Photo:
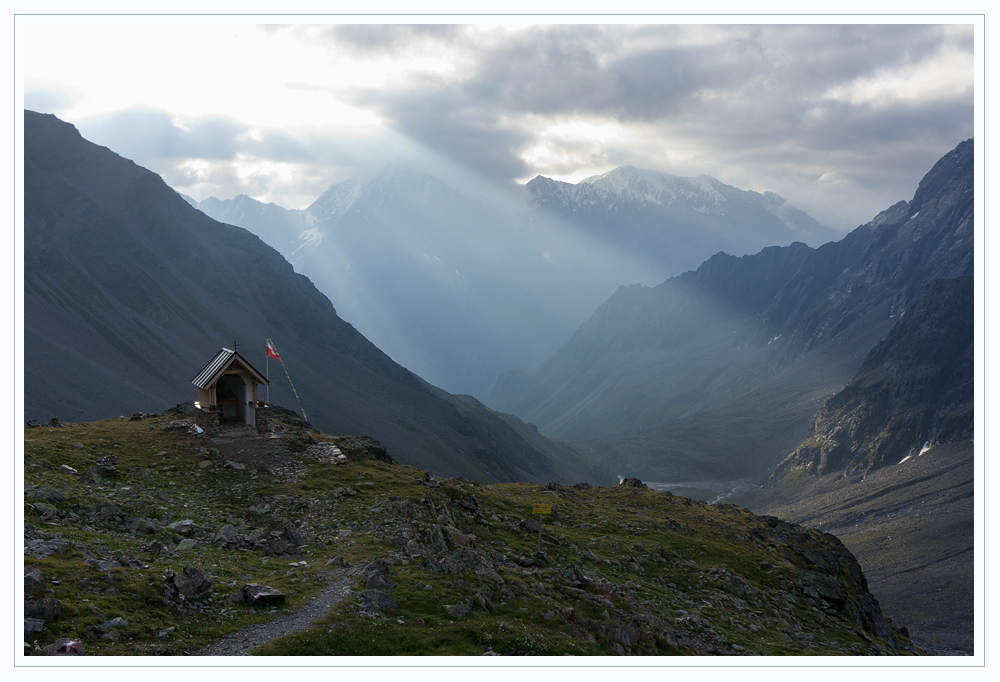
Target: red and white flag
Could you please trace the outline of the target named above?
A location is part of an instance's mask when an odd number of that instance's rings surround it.
[[[280,362],[281,359],[276,350],[273,343],[269,337],[267,337],[267,356],[272,357]]]

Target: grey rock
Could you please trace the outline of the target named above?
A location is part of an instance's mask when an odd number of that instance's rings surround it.
[[[173,522],[166,527],[171,530],[180,535],[185,536],[193,532],[195,526],[193,520],[187,519]]]
[[[381,590],[365,590],[359,594],[359,612],[363,615],[376,615],[385,610],[394,611],[398,611],[398,605],[394,598],[386,592]]]
[[[50,502],[60,502],[65,501],[65,498],[60,491],[54,488],[46,486],[35,490],[34,496],[40,499]]]
[[[234,526],[227,524],[214,534],[211,542],[216,543],[231,544],[238,541],[238,535],[235,530]]]
[[[284,603],[286,599],[285,595],[272,587],[250,583],[244,585],[240,592],[244,602],[254,607],[274,605]]]
[[[236,470],[245,470],[246,466],[242,463],[230,461],[227,460],[222,467],[229,469]]]
[[[127,626],[128,622],[124,619],[120,617],[117,617],[104,622],[99,626],[102,630],[109,630],[115,628]]]
[[[129,523],[127,527],[128,531],[135,534],[144,535],[150,535],[155,533],[156,529],[156,524],[144,518],[133,518]]]
[[[397,584],[390,580],[384,575],[380,573],[372,573],[367,576],[365,583],[365,588],[376,590],[390,590]]]
[[[444,609],[449,616],[455,618],[460,618],[465,617],[471,614],[472,610],[469,606],[462,604],[456,604],[454,605],[444,605]]]
[[[123,567],[131,568],[148,569],[149,567],[141,562],[134,555],[119,555],[115,557],[118,563]]]
[[[195,539],[191,538],[186,538],[179,543],[175,549],[179,551],[195,549],[199,546],[199,542]]]
[[[45,591],[45,578],[43,570],[38,567],[27,567],[24,573],[24,590],[26,599],[40,599],[44,597]]]
[[[33,618],[40,619],[46,622],[51,622],[57,620],[61,611],[61,602],[53,598],[43,598],[24,602],[24,616],[27,618]]]
[[[67,465],[61,465],[58,470],[59,473],[72,475],[79,474],[77,470]]]
[[[154,556],[159,556],[168,553],[168,548],[161,541],[153,541],[142,548],[142,551]]]
[[[98,559],[92,562],[84,562],[86,563],[90,563],[96,567],[99,571],[104,572],[110,571],[121,567],[118,561],[113,559]]]
[[[164,580],[164,597],[171,600],[184,601],[203,600],[210,596],[214,585],[198,568],[188,566],[184,568],[181,573],[174,573],[168,570]]]
[[[303,546],[309,543],[305,540],[292,521],[288,519],[282,519],[283,531],[285,536],[289,541],[297,546]]]
[[[24,617],[24,639],[27,643],[33,641],[43,629],[45,624],[42,619],[31,617]]]

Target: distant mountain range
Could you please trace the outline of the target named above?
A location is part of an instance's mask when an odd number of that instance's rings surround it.
[[[675,176],[625,165],[602,175],[589,177],[574,185],[539,176],[527,183],[534,215],[554,215],[581,227],[616,249],[625,249],[638,260],[656,268],[662,275],[659,279],[688,270],[718,251],[739,255],[755,252],[764,246],[786,244],[796,241],[819,245],[838,235],[772,192],[760,193],[737,189],[705,174],[694,178]]]
[[[775,194],[742,191],[709,177],[683,178],[627,167],[572,185],[539,177],[526,184],[520,201],[498,204],[460,193],[435,178],[411,168],[393,166],[373,176],[335,184],[304,211],[287,210],[242,196],[227,200],[188,201],[213,218],[249,229],[275,248],[329,296],[343,316],[396,361],[445,389],[486,398],[502,371],[539,364],[559,347],[588,315],[621,284],[657,281],[688,269],[720,250],[741,255],[771,244],[786,244],[796,240],[819,244],[834,234]]]
[[[811,416],[856,373],[867,354],[915,304],[929,281],[973,274],[972,144],[969,140],[944,157],[924,178],[911,201],[897,204],[840,240],[813,249],[801,243],[767,248],[752,256],[716,255],[697,268],[652,288],[638,285],[621,288],[584,323],[562,349],[532,372],[511,372],[500,378],[489,404],[537,424],[544,434],[566,440],[583,441],[615,454],[623,473],[670,481],[723,475],[763,477],[804,438]]]
[[[514,418],[491,411],[472,398],[451,396],[395,363],[337,315],[329,300],[275,251],[245,229],[216,222],[184,201],[156,175],[82,138],[74,127],[51,116],[25,111],[24,349],[25,419],[83,421],[136,412],[157,412],[197,396],[190,380],[221,347],[238,340],[240,353],[263,371],[266,333],[275,340],[311,421],[328,432],[373,436],[401,461],[446,475],[482,480],[567,480],[614,481],[614,474],[579,448],[553,443]],[[282,371],[275,366],[270,391],[272,401],[292,408],[297,404]]]

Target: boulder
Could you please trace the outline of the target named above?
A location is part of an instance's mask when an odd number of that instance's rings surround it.
[[[214,534],[212,538],[212,543],[232,544],[238,541],[238,535],[235,529],[231,524],[227,524]]]
[[[85,560],[84,563],[90,564],[96,567],[101,572],[106,572],[122,567],[116,559],[95,559],[92,561]]]
[[[111,619],[104,622],[98,627],[101,629],[106,631],[115,628],[127,626],[128,622],[124,619],[120,617],[115,618]]]
[[[25,599],[30,599],[35,600],[43,598],[45,593],[45,578],[43,570],[38,567],[27,567],[24,573],[24,585]]]
[[[360,614],[369,616],[378,615],[382,610],[398,611],[398,605],[394,598],[387,592],[380,590],[365,590],[360,593],[358,610]]]
[[[34,600],[26,601],[24,607],[24,616],[27,618],[34,618],[43,620],[45,622],[51,622],[57,620],[61,611],[61,604],[59,600],[52,598],[43,598]]]
[[[141,535],[151,535],[155,533],[156,529],[156,524],[144,518],[133,518],[128,524],[127,528],[129,532]]]
[[[147,553],[153,556],[157,556],[165,554],[170,550],[160,541],[153,541],[142,548],[142,551]]]
[[[45,624],[42,619],[31,617],[24,617],[24,639],[27,643],[33,641],[43,629]]]
[[[173,522],[167,526],[168,529],[180,535],[185,536],[190,534],[195,528],[193,520],[187,519]]]
[[[240,592],[244,602],[253,607],[274,605],[284,603],[286,599],[285,595],[279,591],[271,587],[263,585],[249,583],[244,585]]]
[[[65,498],[59,490],[51,487],[42,487],[34,491],[34,496],[40,499],[50,502],[61,502],[65,500]]]
[[[468,606],[463,604],[456,604],[454,605],[444,605],[444,609],[449,616],[455,618],[460,618],[468,616],[472,613],[472,609]]]
[[[293,522],[286,518],[282,519],[283,530],[284,534],[288,541],[297,546],[303,546],[309,543],[307,542],[295,526]]]
[[[298,555],[300,551],[298,546],[282,538],[272,538],[267,539],[264,543],[261,549],[261,554],[263,557],[280,556],[287,556]]]
[[[84,482],[94,485],[98,485],[102,483],[103,479],[99,473],[97,466],[91,466],[87,468],[82,476]]]
[[[164,580],[164,595],[165,599],[180,601],[202,600],[210,596],[214,585],[198,568],[188,566],[184,568],[181,573],[174,573],[168,570]]]

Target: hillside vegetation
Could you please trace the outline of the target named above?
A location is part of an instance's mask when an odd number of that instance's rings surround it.
[[[494,654],[673,655],[861,655],[920,653],[881,613],[854,558],[836,538],[729,505],[717,507],[645,488],[637,480],[613,487],[549,484],[476,484],[460,479],[442,479],[397,462],[372,439],[325,436],[285,411],[274,409],[256,432],[212,426],[179,407],[158,416],[25,428],[25,572],[26,654],[66,651],[104,655],[172,655],[210,653],[221,638],[257,625],[280,622],[336,587],[340,596],[306,628],[276,639],[261,634],[252,653],[279,655],[471,655]],[[245,596],[266,593],[265,587],[283,593],[284,601],[261,607],[248,605]],[[540,538],[533,503],[552,504]]]

